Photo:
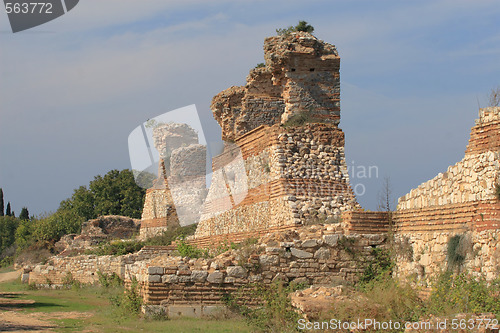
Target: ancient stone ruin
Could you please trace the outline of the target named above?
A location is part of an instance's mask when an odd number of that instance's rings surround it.
[[[264,45],[265,67],[252,69],[244,87],[232,87],[213,97],[212,110],[221,127],[223,139],[234,142],[225,146],[224,152],[213,160],[213,178],[201,220],[196,231],[196,237],[202,237],[260,230],[282,226],[301,225],[314,221],[331,221],[339,218],[342,211],[352,210],[359,207],[349,183],[344,153],[344,134],[338,126],[340,118],[340,83],[339,72],[340,60],[335,46],[322,41],[308,33],[299,32],[289,35],[266,38]]]
[[[470,139],[463,159],[435,177],[419,186],[400,198],[395,216],[398,237],[408,245],[407,250],[413,255],[400,258],[398,265],[400,275],[418,277],[422,282],[429,281],[446,266],[453,264],[447,259],[449,242],[453,236],[459,242],[459,255],[464,258],[463,266],[473,274],[484,275],[489,281],[494,279],[500,275],[500,245],[498,235],[500,224],[500,202],[494,195],[495,187],[500,181],[500,106],[480,109],[480,115],[471,131]]]
[[[198,223],[201,213],[201,209],[207,193],[206,186],[206,146],[198,144],[198,136],[195,130],[186,124],[168,123],[156,125],[153,131],[154,144],[160,156],[158,171],[158,177],[154,182],[152,188],[147,190],[142,217],[142,223],[140,233],[142,239],[158,235],[169,228]]]
[[[210,187],[206,188],[205,147],[199,144],[196,133],[186,124],[160,124],[154,129],[155,145],[160,154],[158,178],[147,192],[142,218],[141,239],[154,236],[174,226],[198,223],[195,235],[187,241],[192,245],[204,248],[254,239],[254,243],[238,250],[234,249],[210,259],[195,259],[173,255],[173,247],[145,247],[137,253],[125,256],[98,256],[54,257],[47,263],[26,271],[23,279],[35,284],[57,286],[62,284],[69,271],[76,280],[87,283],[97,282],[97,272],[115,273],[127,281],[138,280],[148,310],[165,311],[169,316],[210,314],[224,304],[222,296],[233,292],[241,302],[252,303],[245,291],[254,282],[269,283],[273,281],[302,282],[318,285],[336,285],[356,282],[374,255],[373,249],[394,246],[398,249],[396,275],[427,287],[434,276],[445,269],[465,269],[490,281],[500,276],[500,248],[498,231],[500,227],[500,202],[494,195],[494,188],[500,181],[500,107],[481,109],[463,159],[399,199],[397,212],[369,212],[361,209],[350,187],[344,153],[344,134],[339,127],[340,113],[339,57],[335,47],[307,33],[297,33],[267,38],[264,44],[266,67],[251,69],[245,87],[232,87],[216,95],[212,102],[213,113],[222,128],[222,137],[226,141],[224,151],[213,159]],[[451,249],[462,262],[449,261]]]

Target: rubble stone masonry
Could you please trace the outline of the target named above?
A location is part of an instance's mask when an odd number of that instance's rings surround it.
[[[470,245],[467,250],[463,267],[476,274],[483,275],[490,281],[500,275],[499,258],[500,201],[494,196],[495,186],[500,180],[500,107],[491,107],[480,110],[480,116],[472,130],[470,139],[464,158],[454,165],[449,167],[446,172],[438,174],[435,178],[422,184],[399,199],[397,212],[395,216],[397,235],[401,242],[408,243],[413,254],[408,258],[400,258],[398,265],[399,274],[403,276],[417,276],[420,280],[428,282],[438,273],[448,268],[447,259],[448,244],[452,236],[458,235]]]
[[[234,143],[226,145],[224,152],[213,160],[213,177],[199,225],[195,237],[202,237],[291,225],[299,225],[313,221],[322,222],[339,218],[342,211],[359,208],[349,182],[344,153],[344,133],[338,127],[340,116],[340,88],[339,73],[340,59],[335,47],[305,32],[299,32],[288,35],[267,38],[264,43],[265,67],[251,70],[245,87],[232,87],[215,96],[212,102],[212,111],[222,130],[222,138]]]

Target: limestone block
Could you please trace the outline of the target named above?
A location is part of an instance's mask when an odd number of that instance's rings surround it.
[[[149,275],[148,278],[148,282],[154,282],[152,283],[161,282],[161,280],[162,280],[160,275]]]
[[[210,283],[222,283],[224,280],[224,273],[220,271],[216,271],[211,273],[207,275],[207,281]]]
[[[162,282],[165,283],[175,283],[179,282],[179,277],[177,275],[173,274],[168,274],[170,275],[163,275],[162,278]]]
[[[240,266],[228,266],[226,270],[228,276],[232,277],[241,278],[245,278],[247,275],[247,270]]]
[[[158,267],[150,266],[152,267],[148,267],[148,274],[156,274],[160,275],[164,274],[164,268],[162,267]]]
[[[334,247],[335,246],[338,244],[338,240],[340,239],[340,235],[336,234],[332,235],[324,235],[323,237],[323,241],[330,246]]]
[[[304,248],[309,248],[316,247],[318,245],[318,241],[315,239],[309,239],[304,241],[303,241],[301,245]]]
[[[330,251],[328,248],[322,247],[315,252],[314,257],[314,258],[324,260],[326,260],[330,258]]]
[[[275,265],[279,263],[279,257],[275,255],[260,255],[259,257],[259,261],[261,265],[268,265],[270,266]]]
[[[294,256],[300,259],[305,259],[312,258],[313,256],[313,254],[309,252],[301,250],[295,248],[291,248],[291,252],[292,256]]]
[[[206,279],[208,275],[208,272],[200,270],[193,270],[191,274],[191,280],[194,282],[205,282]]]

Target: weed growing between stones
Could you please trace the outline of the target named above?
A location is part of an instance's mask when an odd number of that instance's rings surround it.
[[[353,257],[357,256],[356,255],[356,252],[354,248],[355,240],[356,239],[349,237],[347,237],[344,235],[338,240],[338,244],[340,247],[342,249],[347,253]]]
[[[374,319],[380,322],[397,321],[399,322],[406,321],[416,322],[425,312],[423,301],[418,297],[417,292],[408,285],[401,284],[396,280],[387,275],[383,275],[381,278],[372,280],[366,284],[362,290],[351,289],[346,298],[336,301],[329,311],[320,315],[320,319],[327,320],[334,318],[343,322],[362,321],[366,319]],[[383,330],[383,332],[399,332],[402,330]]]
[[[115,273],[109,274],[103,273],[99,271],[97,272],[98,278],[98,280],[100,285],[105,288],[116,287],[122,287],[124,284],[123,280]]]
[[[370,288],[369,283],[373,281],[388,279],[392,274],[393,270],[396,265],[394,260],[392,258],[390,250],[382,248],[373,248],[372,251],[373,259],[369,260],[366,268],[361,276],[359,281],[362,288]]]
[[[293,308],[290,301],[289,294],[297,290],[303,289],[307,285],[299,284],[285,284],[281,281],[276,281],[271,284],[255,284],[249,287],[253,289],[247,289],[247,294],[252,300],[261,305],[257,306],[249,306],[242,304],[234,294],[225,294],[223,298],[226,305],[233,311],[242,315],[248,323],[259,331],[266,332],[297,332],[297,322],[301,317]]]
[[[208,249],[200,249],[193,245],[187,244],[183,238],[180,238],[177,242],[177,252],[178,252],[180,256],[184,257],[195,258],[206,258],[210,257],[210,255]]]
[[[301,126],[307,123],[320,123],[321,121],[317,119],[312,117],[309,113],[301,113],[294,115],[291,117],[282,125],[284,128]]]
[[[79,289],[82,287],[82,283],[79,281],[74,279],[74,278],[71,272],[67,272],[67,273],[63,280],[63,286],[67,288],[78,289]]]
[[[496,200],[500,200],[500,183],[498,184],[496,184],[495,187],[495,197],[498,199]]]
[[[153,246],[168,246],[174,241],[179,238],[184,238],[195,233],[198,224],[192,224],[187,226],[183,226],[167,230],[160,235],[155,237],[150,238],[144,242],[144,245]]]
[[[447,254],[448,270],[460,270],[465,260],[467,253],[472,252],[472,244],[469,236],[463,234],[459,234],[453,236],[449,238],[447,246]]]

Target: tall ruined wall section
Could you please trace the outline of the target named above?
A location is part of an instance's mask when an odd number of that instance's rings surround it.
[[[399,199],[396,216],[398,236],[410,245],[413,253],[413,258],[400,260],[398,267],[402,275],[415,274],[424,280],[438,273],[447,265],[448,244],[453,236],[459,235],[462,240],[462,248],[467,247],[464,266],[474,273],[487,275],[488,280],[498,276],[500,259],[498,232],[500,228],[500,202],[494,196],[495,186],[500,180],[500,107],[492,107],[480,109],[480,117],[471,131],[471,137],[463,159],[432,179],[426,182]]]
[[[206,147],[198,143],[198,136],[195,130],[186,124],[169,123],[157,125],[153,131],[154,144],[160,158],[158,170],[158,177],[154,182],[152,188],[147,189],[142,216],[140,235],[142,239],[159,235],[168,229],[180,225],[187,225],[198,222],[200,217],[202,204],[207,194],[206,185]]]
[[[270,125],[284,123],[291,118],[302,115],[307,116],[311,123],[314,120],[338,125],[340,118],[340,58],[334,45],[328,44],[305,32],[297,32],[289,35],[269,37],[265,39],[264,48],[265,67],[252,69],[247,78],[247,84],[243,87],[231,87],[214,96],[211,107],[215,117],[222,129],[222,139],[227,140],[233,140],[262,125]]]
[[[202,237],[302,224],[311,220],[324,221],[338,218],[342,212],[359,207],[349,183],[344,153],[344,134],[338,127],[340,116],[339,56],[334,46],[326,43],[307,33],[300,32],[288,35],[266,38],[264,45],[266,67],[251,70],[245,87],[232,87],[215,96],[212,103],[214,116],[221,126],[223,139],[234,142],[227,145],[223,153],[214,159],[212,181],[196,236]]]

